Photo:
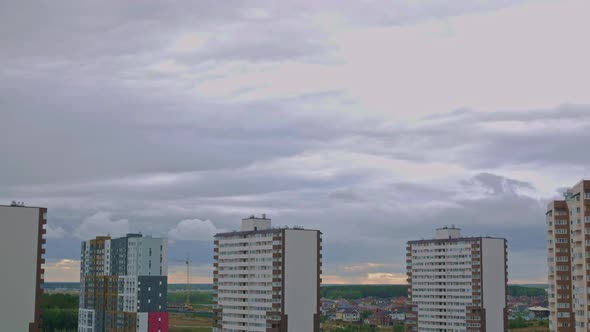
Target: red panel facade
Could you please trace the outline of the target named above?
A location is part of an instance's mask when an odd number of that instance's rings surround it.
[[[168,313],[166,312],[152,312],[148,313],[148,332],[168,332]]]

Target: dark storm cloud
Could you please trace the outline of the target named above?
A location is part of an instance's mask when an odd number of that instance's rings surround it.
[[[516,193],[520,189],[526,189],[535,190],[532,184],[526,182],[509,179],[503,177],[488,173],[479,173],[471,180],[482,185],[488,188],[492,195],[497,195],[505,193]]]

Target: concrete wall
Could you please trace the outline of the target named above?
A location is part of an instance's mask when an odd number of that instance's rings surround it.
[[[504,331],[504,310],[506,302],[506,282],[505,240],[501,239],[482,238],[482,243],[482,291],[483,298],[482,300],[486,315],[486,331]]]
[[[0,304],[0,320],[3,331],[29,331],[29,323],[34,322],[36,297],[39,224],[40,212],[38,208],[0,206],[0,263],[2,267],[0,275],[0,285],[3,285]]]
[[[246,218],[248,219],[243,219],[241,223],[241,231],[246,231],[263,230],[270,229],[271,227],[271,221],[270,219],[260,218]]]
[[[314,331],[314,315],[319,311],[317,298],[318,268],[318,236],[317,231],[297,230],[287,229],[285,233],[284,246],[285,244],[285,269],[284,273],[285,277],[284,299],[285,303],[284,311],[288,318],[288,332],[309,332]]]

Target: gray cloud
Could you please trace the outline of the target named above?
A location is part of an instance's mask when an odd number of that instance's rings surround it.
[[[187,239],[179,234],[186,230],[209,233],[216,229],[237,229],[240,218],[253,213],[268,213],[277,225],[302,225],[324,231],[326,272],[349,276],[365,273],[403,273],[405,241],[430,236],[436,227],[447,224],[460,225],[468,235],[506,236],[518,259],[510,262],[521,280],[531,276],[517,268],[527,253],[544,249],[543,207],[549,197],[539,198],[538,184],[502,175],[498,169],[506,166],[545,167],[584,167],[590,160],[583,152],[583,142],[590,141],[590,106],[568,105],[542,110],[491,112],[461,110],[406,122],[393,122],[386,116],[359,112],[353,99],[337,89],[284,97],[230,102],[200,95],[198,84],[228,75],[223,66],[271,65],[285,61],[332,62],[330,43],[324,43],[322,29],[312,24],[321,16],[338,15],[358,26],[397,25],[514,5],[520,1],[479,1],[427,2],[419,6],[412,1],[395,2],[385,9],[379,1],[309,2],[282,5],[246,1],[177,3],[147,2],[108,2],[96,6],[85,2],[18,2],[0,5],[0,36],[5,46],[0,53],[0,105],[1,201],[16,199],[50,207],[49,257],[77,259],[80,239],[106,232],[140,231],[157,235],[172,235],[171,256],[180,259],[189,251],[197,264],[209,264],[213,245],[204,238]],[[537,266],[545,266],[540,255]]]

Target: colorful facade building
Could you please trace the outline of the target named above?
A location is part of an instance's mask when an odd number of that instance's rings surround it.
[[[82,242],[80,280],[81,284],[78,332],[168,332],[167,293],[167,240],[128,233],[126,237],[113,239],[109,236],[100,236],[94,239]]]

